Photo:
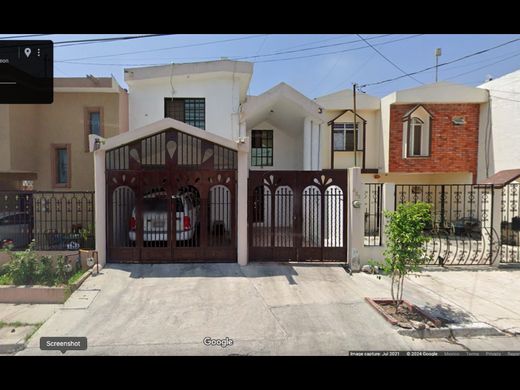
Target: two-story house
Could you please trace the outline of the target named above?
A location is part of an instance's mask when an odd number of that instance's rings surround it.
[[[323,107],[328,118],[327,130],[323,135],[324,154],[323,167],[340,168],[361,167],[367,182],[377,181],[382,182],[424,184],[445,183],[468,184],[477,182],[479,151],[484,143],[488,116],[487,108],[488,98],[487,92],[479,88],[441,82],[410,89],[397,91],[380,99],[361,93],[357,93],[356,106],[358,119],[356,124],[357,132],[354,132],[353,94],[350,89],[317,98],[317,102]]]
[[[321,132],[325,122],[322,107],[283,82],[258,96],[247,96],[253,70],[253,63],[223,60],[208,62],[125,69],[125,79],[129,87],[129,132],[98,142],[95,153],[96,167],[96,214],[108,216],[106,235],[99,228],[97,240],[100,244],[101,257],[114,261],[209,261],[247,258],[247,240],[241,238],[248,234],[248,208],[256,201],[248,199],[248,172],[305,171],[321,169]],[[266,192],[257,199],[266,216],[265,227],[270,228],[277,224],[266,221],[271,200],[264,202],[270,194]],[[291,201],[288,196],[282,209],[291,214]],[[292,226],[292,219],[286,217],[285,228]],[[347,176],[343,174],[339,179],[345,183]],[[170,224],[174,217],[178,224]],[[150,215],[150,210],[161,211]],[[177,209],[177,216],[170,214]],[[133,233],[128,234],[128,225]],[[337,204],[341,199],[338,192]]]
[[[94,191],[94,167],[92,155],[89,151],[88,134],[96,134],[108,138],[128,130],[128,94],[113,77],[98,77],[89,76],[84,78],[54,78],[54,100],[52,104],[34,104],[0,105],[0,190],[13,190],[32,189],[42,191]]]

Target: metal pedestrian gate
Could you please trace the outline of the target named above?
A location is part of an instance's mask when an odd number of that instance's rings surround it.
[[[347,261],[347,209],[346,205],[347,187],[347,170],[324,170],[322,171],[250,171],[248,188],[249,202],[248,222],[249,230],[249,259],[253,261]]]
[[[237,157],[236,151],[174,129],[171,129],[108,151],[106,156],[107,200],[107,236],[108,262],[181,262],[236,261],[236,179]]]

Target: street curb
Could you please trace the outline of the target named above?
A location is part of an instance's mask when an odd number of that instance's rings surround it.
[[[399,334],[415,338],[425,339],[426,338],[447,338],[451,336],[454,337],[467,337],[490,336],[504,336],[504,334],[497,329],[485,323],[469,323],[465,324],[450,324],[445,327],[438,328],[416,329],[402,329],[398,330]]]
[[[5,354],[12,354],[20,351],[24,349],[25,347],[25,342],[21,342],[23,343],[0,344],[0,355]]]

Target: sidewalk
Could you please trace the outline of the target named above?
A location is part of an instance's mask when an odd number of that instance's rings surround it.
[[[505,269],[475,268],[465,267],[464,269],[456,268],[440,269],[432,268],[422,273],[417,277],[411,276],[405,281],[404,298],[438,316],[454,318],[462,322],[483,322],[493,326],[506,333],[520,335],[520,269]],[[388,278],[377,279],[375,275],[357,274],[353,276],[353,281],[360,294],[365,294],[372,297],[389,297],[389,289],[390,283]]]
[[[64,305],[53,304],[10,304],[0,303],[0,354],[11,354],[23,348],[27,339],[48,319],[58,310]]]

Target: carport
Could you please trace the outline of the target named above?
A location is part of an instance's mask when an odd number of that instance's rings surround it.
[[[91,135],[91,149],[95,150],[96,214],[96,242],[100,263],[113,262],[155,263],[160,262],[247,262],[246,251],[238,246],[239,241],[247,250],[247,205],[239,205],[241,196],[247,203],[247,142],[235,142],[172,119],[167,118],[145,127],[107,139]]]

